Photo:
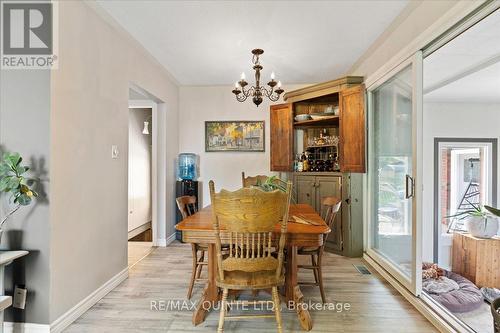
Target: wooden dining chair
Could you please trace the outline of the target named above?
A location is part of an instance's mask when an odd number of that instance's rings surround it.
[[[245,187],[249,187],[254,186],[260,183],[261,184],[265,182],[268,178],[268,176],[264,175],[251,176],[245,177],[245,172],[242,172],[242,186]]]
[[[311,260],[311,265],[298,265],[298,268],[313,270],[315,282],[299,282],[299,284],[308,285],[319,286],[322,302],[326,304],[326,299],[323,285],[322,268],[322,258],[326,242],[329,234],[325,234],[323,237],[323,245],[319,247],[303,247],[298,249],[298,254],[303,255],[310,256]],[[333,230],[334,220],[341,207],[341,199],[332,196],[328,197],[324,197],[321,203],[322,207],[325,212],[323,218],[332,231],[333,232],[341,232],[341,230]]]
[[[248,290],[271,289],[274,314],[277,324],[278,332],[283,332],[278,287],[284,285],[284,270],[283,266],[285,241],[292,185],[288,182],[286,192],[278,190],[270,192],[265,192],[258,188],[243,188],[233,193],[222,189],[219,193],[215,193],[214,182],[209,183],[213,215],[213,225],[215,230],[217,267],[216,285],[223,290],[218,330],[222,333],[227,310],[227,306],[235,303],[227,300],[229,290]],[[241,301],[247,304],[267,304],[267,301]],[[273,315],[247,315],[243,317],[267,317]],[[273,235],[276,225],[280,225],[279,232]],[[227,251],[223,254],[222,247],[225,243],[228,247]],[[240,319],[242,315],[234,317]]]
[[[206,258],[205,254],[208,250],[208,244],[200,244],[192,243],[192,272],[189,286],[187,296],[190,300],[192,296],[192,292],[195,282],[202,282],[208,279],[201,278],[202,268],[209,263],[204,259]],[[177,206],[181,214],[183,219],[187,218],[197,212],[196,203],[196,196],[181,196],[176,199]]]

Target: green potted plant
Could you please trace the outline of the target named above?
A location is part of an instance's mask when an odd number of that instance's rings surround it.
[[[448,218],[455,218],[464,219],[466,229],[472,236],[480,238],[491,238],[497,234],[499,224],[498,217],[500,217],[500,210],[489,206],[482,207],[481,205],[469,202],[468,202],[472,208],[469,210],[453,215]]]
[[[22,165],[22,157],[17,153],[5,153],[0,161],[0,193],[10,194],[9,202],[11,205],[10,211],[1,219],[0,226],[0,243],[3,232],[3,227],[9,218],[18,211],[21,207],[30,205],[33,198],[38,196],[37,192],[31,187],[36,183],[34,179],[25,177],[29,167]]]
[[[263,183],[259,180],[257,181],[256,186],[263,190],[268,192],[276,190],[280,190],[284,192],[286,192],[287,188],[287,183],[280,179],[276,176],[269,176]]]

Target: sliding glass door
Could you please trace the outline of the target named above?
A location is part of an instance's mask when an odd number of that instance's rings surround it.
[[[421,123],[421,97],[422,57],[420,51],[415,56],[407,60],[384,77],[368,87],[369,156],[368,189],[368,216],[369,224],[367,253],[412,293],[418,295],[420,291],[420,279],[421,259],[419,242],[420,232],[417,211],[419,200],[418,186],[419,154],[417,150],[417,140],[421,139],[420,133]]]

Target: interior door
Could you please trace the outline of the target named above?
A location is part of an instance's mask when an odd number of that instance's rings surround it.
[[[380,80],[369,87],[369,167],[367,180],[368,206],[367,215],[369,220],[367,253],[394,277],[409,290],[416,295],[420,294],[421,280],[421,223],[420,219],[421,189],[422,137],[421,133],[422,119],[422,57],[420,51],[414,57],[410,58]]]
[[[342,172],[347,172],[362,173],[366,172],[365,149],[366,134],[365,107],[365,85],[359,85],[341,91],[340,96],[340,137],[342,141],[340,143],[340,163]]]
[[[292,104],[280,104],[270,106],[270,171],[292,171],[293,165],[293,119]]]

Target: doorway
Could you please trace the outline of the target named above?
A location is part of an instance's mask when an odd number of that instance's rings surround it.
[[[128,159],[128,248],[128,263],[129,267],[135,264],[151,252],[152,246],[152,137],[151,133],[152,113],[152,108],[129,108],[129,136]]]
[[[129,135],[128,158],[128,219],[127,223],[128,249],[128,264],[129,268],[135,265],[152,252],[158,244],[157,226],[158,206],[157,165],[158,161],[157,156],[158,143],[157,104],[141,88],[129,88]]]
[[[496,205],[497,199],[497,139],[463,138],[435,138],[434,152],[434,245],[433,262],[446,269],[451,270],[452,248],[452,235],[456,232],[466,232],[464,220],[456,216],[474,206],[481,206],[488,204]]]

